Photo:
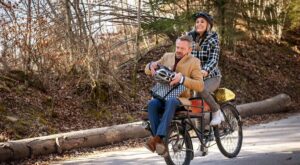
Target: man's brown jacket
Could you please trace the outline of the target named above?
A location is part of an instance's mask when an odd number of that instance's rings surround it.
[[[204,85],[203,78],[201,71],[201,67],[200,60],[197,58],[190,55],[185,55],[178,63],[176,67],[175,72],[179,73],[180,71],[185,78],[183,85],[188,89],[183,92],[179,97],[179,99],[183,105],[191,105],[191,102],[188,100],[191,96],[191,91],[189,90],[194,90],[198,92],[200,92],[204,89]],[[157,61],[159,64],[167,67],[170,69],[172,69],[175,63],[175,53],[165,53],[161,59]],[[150,63],[148,63],[145,68],[145,72],[147,75],[151,75],[151,71],[149,68]]]

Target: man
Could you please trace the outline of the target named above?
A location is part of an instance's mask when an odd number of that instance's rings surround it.
[[[146,142],[145,147],[152,152],[156,151],[159,155],[166,156],[166,147],[162,140],[162,138],[166,136],[169,125],[175,113],[176,108],[181,104],[186,105],[191,105],[191,103],[188,99],[191,97],[190,90],[192,90],[200,92],[204,89],[204,85],[201,70],[200,61],[195,57],[191,56],[192,46],[192,38],[188,36],[182,36],[176,40],[176,49],[175,53],[167,53],[158,61],[147,64],[145,71],[146,74],[154,76],[155,72],[154,70],[158,68],[158,64],[165,66],[171,69],[176,72],[175,76],[170,83],[171,86],[179,83],[184,85],[187,89],[177,98],[171,98],[165,101],[165,102],[155,98],[151,100],[148,104],[148,115],[150,122],[152,131],[154,136],[152,137]],[[163,116],[160,119],[160,114]]]

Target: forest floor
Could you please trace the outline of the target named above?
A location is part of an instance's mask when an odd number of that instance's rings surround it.
[[[44,88],[38,88],[30,82],[30,76],[26,81],[17,78],[18,72],[0,74],[0,142],[6,141],[47,135],[78,130],[102,127],[131,122],[139,121],[140,117],[140,111],[147,103],[150,98],[149,90],[153,83],[150,77],[146,76],[143,71],[146,64],[151,61],[159,59],[165,52],[172,50],[171,46],[160,46],[150,51],[141,58],[138,65],[137,97],[135,99],[122,96],[113,92],[109,92],[109,99],[97,106],[89,98],[91,97],[89,88],[81,76],[71,75],[57,78],[49,78]],[[222,49],[220,60],[220,67],[223,75],[222,79],[221,86],[228,88],[235,92],[237,96],[237,103],[239,104],[263,100],[281,93],[285,93],[291,96],[292,100],[292,104],[289,108],[289,113],[300,112],[300,53],[285,44],[268,41],[261,42],[253,41],[248,41],[248,43],[239,44],[235,46],[235,51]],[[285,117],[287,114],[281,113],[278,114],[255,116],[243,120],[246,125],[265,122]],[[131,84],[131,71],[133,67],[130,63],[119,69],[120,80],[127,84]],[[117,148],[121,146],[138,145],[140,140],[116,144]],[[76,151],[71,151],[70,154],[78,153]],[[125,95],[128,91],[121,92]],[[90,148],[85,150],[89,152]]]

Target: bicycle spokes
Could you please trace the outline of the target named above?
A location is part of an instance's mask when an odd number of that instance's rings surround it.
[[[168,137],[165,138],[165,143],[167,144],[169,153],[168,157],[165,158],[166,163],[172,165],[180,165],[188,163],[191,160],[192,156],[192,143],[190,138],[188,134],[185,133],[182,126],[174,125],[172,127],[171,125],[169,132]]]
[[[223,155],[229,157],[229,158],[234,157],[238,154],[241,148],[242,142],[242,127],[238,113],[234,106],[228,104],[228,105],[222,108],[222,109],[224,113],[225,121],[222,122],[219,126],[220,127],[215,128],[216,141],[218,146],[220,150]]]

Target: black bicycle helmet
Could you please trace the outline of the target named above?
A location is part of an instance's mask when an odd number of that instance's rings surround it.
[[[205,12],[198,12],[194,14],[193,15],[192,17],[195,22],[197,20],[197,18],[201,17],[205,19],[211,26],[212,29],[213,25],[213,17],[209,14]]]
[[[157,68],[155,75],[154,76],[155,81],[159,82],[160,83],[170,83],[174,77],[175,76],[175,72],[174,72],[167,68],[163,66],[161,68],[160,66],[158,70]]]

